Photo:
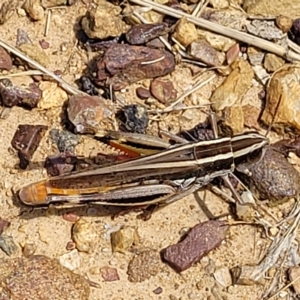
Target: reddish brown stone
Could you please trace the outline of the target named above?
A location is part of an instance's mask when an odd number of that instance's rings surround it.
[[[7,70],[7,71],[11,70],[12,66],[12,60],[10,56],[6,51],[6,50],[1,47],[0,48],[0,70]]]
[[[151,84],[151,85],[150,89],[153,96],[159,101],[164,104],[166,104],[172,102],[176,100],[177,94],[177,92],[174,87],[172,82],[170,81],[165,81],[158,79],[154,79]]]
[[[166,75],[172,72],[175,67],[175,59],[172,53],[165,50],[153,49],[148,47],[125,45],[127,44],[117,44],[108,48],[101,59],[97,64],[97,79],[99,85],[103,80],[102,84],[112,85],[114,90],[120,90],[130,84],[146,78],[153,78]]]
[[[25,170],[38,146],[48,127],[44,125],[19,125],[17,130],[13,138],[11,143],[13,148],[14,148],[18,151],[18,155],[20,160],[20,168]]]
[[[224,222],[220,221],[210,220],[211,221],[204,222],[197,225],[190,230],[185,239],[177,244],[168,247],[162,251],[163,258],[168,264],[178,272],[181,272],[187,269],[197,262],[206,255],[212,250],[219,246],[224,239],[228,230],[228,225]]]
[[[69,100],[67,111],[69,120],[75,127],[77,133],[94,133],[98,131],[100,127],[100,123],[103,122],[112,115],[112,111],[110,109],[106,104],[106,100],[100,96],[77,95],[73,95]]]
[[[142,87],[138,87],[136,90],[136,93],[139,98],[145,100],[151,97],[150,91],[147,89]]]
[[[39,41],[39,43],[42,49],[48,49],[50,45],[48,41],[47,43],[47,41],[43,39]]]
[[[169,30],[168,25],[165,23],[153,23],[149,24],[139,24],[132,27],[126,34],[126,40],[127,40],[129,44],[135,45],[139,45],[144,44],[153,39],[163,35],[167,33]]]
[[[116,268],[110,267],[107,266],[100,269],[101,275],[103,279],[107,282],[114,281],[118,281],[120,279]]]

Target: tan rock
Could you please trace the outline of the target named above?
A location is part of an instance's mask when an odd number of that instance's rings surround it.
[[[95,38],[104,39],[108,37],[113,37],[118,36],[127,31],[128,28],[125,22],[123,22],[120,15],[121,11],[121,8],[112,4],[108,2],[100,2],[96,8],[91,10],[87,12],[85,17],[82,18],[81,24],[83,29],[87,35],[91,38]]]
[[[267,87],[267,91],[266,104],[265,109],[262,115],[262,121],[268,125],[272,123],[274,128],[291,127],[300,131],[300,87],[299,83],[300,79],[300,68],[297,66],[286,66],[279,71],[271,78],[270,82]]]
[[[222,63],[219,60],[218,52],[208,43],[204,40],[199,40],[195,41],[190,44],[189,51],[191,55],[209,66],[218,66]]]
[[[199,30],[198,31],[197,30],[198,34],[199,35],[205,39],[213,48],[219,51],[223,51],[225,52],[229,50],[236,42],[235,40],[216,34],[207,31]]]
[[[99,237],[92,223],[89,222],[83,219],[79,219],[74,225],[72,231],[72,238],[76,244],[76,248],[80,251],[89,253],[93,252],[97,243],[98,237]]]
[[[187,20],[184,16],[180,21],[177,26],[174,34],[173,35],[175,39],[179,41],[182,45],[186,47],[188,46],[194,41],[198,39],[198,36],[197,31],[195,25],[187,21]]]
[[[40,0],[26,0],[23,6],[23,7],[26,12],[30,17],[31,18],[36,21],[41,20],[44,18],[44,10],[40,3]]]
[[[129,250],[132,246],[133,244],[137,244],[139,241],[139,236],[137,231],[136,228],[130,227],[127,226],[111,234],[111,241],[112,251],[115,252],[119,252],[124,253]]]
[[[276,16],[282,14],[290,17],[293,18],[299,17],[300,5],[300,1],[288,0],[283,1],[281,0],[245,0],[243,5],[243,9],[249,14],[265,16]]]
[[[42,65],[46,67],[50,64],[49,58],[45,52],[40,48],[36,45],[32,44],[22,44],[19,46],[19,50],[22,51],[22,52],[38,62]]]
[[[268,53],[267,53],[265,57],[264,64],[265,69],[269,72],[273,72],[275,71],[284,65],[285,61],[281,58],[274,54]]]
[[[281,15],[277,17],[276,18],[275,22],[279,29],[281,29],[283,33],[285,33],[289,31],[293,24],[293,19],[290,19],[292,18],[285,16]]]
[[[245,61],[240,60],[233,63],[232,66],[232,71],[229,75],[224,81],[213,93],[210,99],[213,109],[217,111],[222,110],[226,107],[233,106],[235,104],[239,104],[243,96],[251,85],[251,82],[254,76],[254,73],[249,63]]]
[[[223,9],[228,7],[229,5],[228,1],[226,0],[210,0],[210,4],[214,7],[212,8],[219,9]]]
[[[231,130],[232,128],[233,134],[238,134],[243,132],[244,124],[244,119],[243,108],[240,106],[234,106],[230,107],[226,107],[224,112],[226,117],[225,118],[225,124],[229,126],[230,126]]]

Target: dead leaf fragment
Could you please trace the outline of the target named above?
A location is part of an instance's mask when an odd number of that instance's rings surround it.
[[[217,111],[223,110],[225,107],[232,106],[241,102],[243,96],[251,85],[251,82],[254,76],[254,73],[249,63],[241,60],[242,61],[237,61],[232,64],[232,71],[229,75],[224,81],[213,93],[210,99],[213,109]]]

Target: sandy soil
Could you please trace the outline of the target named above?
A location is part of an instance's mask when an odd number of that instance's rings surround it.
[[[178,241],[183,230],[209,218],[201,208],[204,203],[214,216],[228,213],[228,205],[209,191],[202,191],[156,212],[148,222],[137,220],[135,212],[112,220],[106,209],[99,207],[90,207],[63,209],[33,210],[20,204],[17,200],[13,201],[11,189],[45,177],[45,172],[42,168],[42,163],[47,155],[56,154],[57,150],[50,139],[48,130],[28,170],[22,171],[17,167],[18,161],[16,153],[11,150],[10,143],[18,124],[44,124],[49,126],[49,130],[53,128],[60,128],[60,118],[61,108],[40,111],[36,109],[29,111],[15,106],[6,120],[1,120],[0,142],[1,210],[0,217],[11,222],[11,227],[5,232],[12,236],[17,245],[32,243],[37,247],[36,254],[43,254],[53,258],[58,258],[67,252],[66,245],[71,239],[71,223],[64,220],[62,214],[69,211],[76,212],[94,225],[98,233],[96,249],[91,253],[79,252],[80,266],[74,271],[100,284],[101,288],[92,288],[90,299],[208,299],[221,299],[236,300],[259,299],[264,286],[232,286],[225,288],[217,284],[213,276],[214,270],[223,267],[229,268],[239,265],[259,263],[268,241],[261,238],[260,228],[248,226],[231,226],[229,235],[219,248],[213,251],[193,267],[179,275],[167,265],[161,263],[161,271],[154,277],[141,283],[129,283],[126,274],[128,263],[133,255],[132,253],[122,254],[118,253],[112,254],[110,241],[106,233],[108,227],[125,225],[137,227],[140,238],[140,247],[159,250]],[[34,44],[43,39],[50,43],[50,48],[45,50],[51,61],[50,70],[66,70],[63,78],[71,84],[80,77],[87,61],[86,51],[77,48],[73,51],[75,40],[74,28],[78,26],[78,19],[85,14],[85,8],[79,0],[75,6],[53,10],[48,36],[44,38],[45,19],[34,23],[24,16],[14,14],[8,22],[1,26],[2,37],[11,45],[15,45],[17,29],[22,28],[27,32]],[[153,121],[149,132],[155,134],[158,128],[166,129],[176,132],[180,128],[191,128],[205,117],[196,110],[182,114],[176,113],[158,123]],[[179,93],[188,88],[191,81],[190,71],[184,67],[177,67],[172,79]],[[87,155],[105,150],[101,144],[87,137],[81,137],[81,142],[75,153]],[[203,104],[221,79],[217,79],[199,91],[187,101]],[[105,266],[114,266],[118,271],[121,280],[113,282],[105,282],[98,271]],[[123,95],[127,103],[142,101],[136,98],[134,89],[138,84],[126,90]],[[281,217],[284,206],[280,211],[277,207],[273,211],[274,215]],[[157,295],[152,292],[158,287],[162,287],[162,293]],[[259,101],[250,92],[246,94],[255,101]],[[21,256],[21,246],[14,255]],[[1,250],[0,258],[8,257]],[[208,78],[211,74],[205,73],[204,78]],[[232,218],[228,215],[224,220]],[[193,119],[189,119],[192,113]]]

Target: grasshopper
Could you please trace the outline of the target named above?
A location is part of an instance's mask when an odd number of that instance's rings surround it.
[[[149,206],[155,204],[170,204],[188,195],[205,186],[218,176],[224,177],[234,171],[236,163],[256,151],[264,148],[269,142],[265,137],[256,132],[250,132],[230,137],[222,137],[207,141],[188,142],[182,139],[181,143],[158,152],[120,162],[113,163],[109,165],[93,167],[68,174],[42,180],[24,187],[18,193],[19,198],[24,204],[35,206],[52,204],[60,202],[75,203],[84,203],[91,202],[104,205],[123,206]],[[161,147],[168,147],[162,141]]]

